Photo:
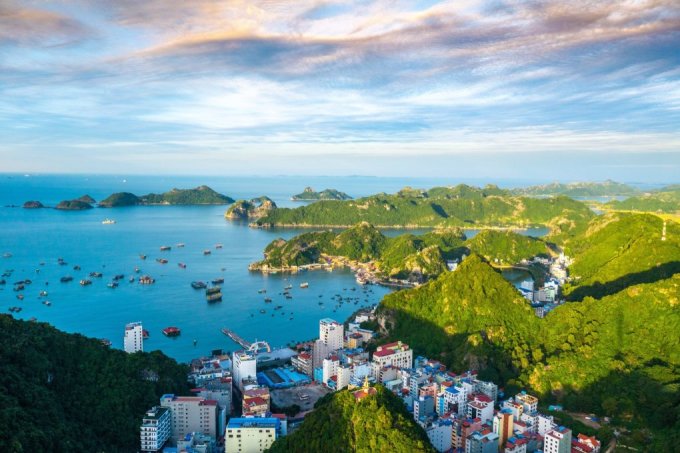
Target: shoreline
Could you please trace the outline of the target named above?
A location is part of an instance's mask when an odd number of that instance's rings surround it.
[[[420,229],[439,230],[451,229],[472,230],[480,230],[517,231],[525,231],[536,228],[547,228],[549,233],[551,228],[546,225],[537,224],[526,226],[489,226],[484,225],[476,226],[449,226],[439,225],[435,226],[429,225],[372,225],[376,228],[381,229],[408,230]],[[253,222],[248,226],[255,229],[265,229],[288,228],[292,229],[297,228],[303,229],[320,228],[350,228],[356,225],[356,223],[339,225],[340,224],[275,224],[261,225]]]

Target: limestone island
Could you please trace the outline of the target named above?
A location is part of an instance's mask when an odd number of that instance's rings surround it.
[[[35,209],[44,208],[44,205],[39,201],[27,201],[23,204],[23,208],[28,209]]]
[[[257,219],[266,215],[271,211],[277,208],[276,204],[269,198],[265,196],[248,200],[237,200],[225,213],[225,218],[232,220],[242,220]]]
[[[302,193],[292,196],[291,199],[293,201],[306,201],[329,200],[351,200],[352,197],[345,193],[334,189],[326,189],[320,192],[316,192],[312,187],[306,187]]]
[[[96,202],[96,200],[89,195],[87,194],[84,195],[76,199],[77,201],[81,201],[90,204],[95,204]]]
[[[64,200],[59,203],[54,209],[61,210],[76,211],[92,209],[94,207],[90,204],[79,200]]]
[[[179,189],[175,188],[162,194],[156,194],[152,193],[140,196],[127,192],[114,193],[99,203],[99,207],[114,207],[137,206],[160,205],[219,205],[230,204],[235,201],[231,198],[215,191],[207,186],[203,185],[192,189]]]

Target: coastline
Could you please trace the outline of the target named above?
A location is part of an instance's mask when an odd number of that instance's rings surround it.
[[[381,229],[406,230],[422,229],[441,230],[453,228],[457,228],[463,230],[486,230],[484,229],[503,231],[525,231],[534,228],[547,228],[551,232],[549,225],[539,224],[534,224],[523,226],[494,226],[478,225],[472,226],[440,225],[433,226],[431,225],[417,225],[410,224],[408,225],[372,225],[376,228]],[[277,224],[269,224],[263,225],[252,222],[248,226],[255,229],[298,228],[302,229],[307,228],[351,228],[357,224]]]

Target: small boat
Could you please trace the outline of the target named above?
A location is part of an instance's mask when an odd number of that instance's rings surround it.
[[[197,344],[197,339],[193,339],[193,345],[196,346]]]
[[[118,274],[113,277],[114,282],[115,281],[116,281],[124,279],[124,274]]]
[[[43,305],[47,306],[51,306],[51,302],[48,300],[46,300],[42,302],[43,304]]]
[[[157,262],[161,264],[167,264],[168,262],[168,260],[166,259],[159,258],[155,260],[157,261]]]
[[[40,290],[39,296],[42,297],[46,297],[48,294],[48,292],[44,290],[42,290],[41,292]]]
[[[114,281],[115,282],[111,282],[107,284],[107,287],[112,288],[112,289],[118,287],[119,285],[118,283]]]
[[[163,329],[162,328],[162,332],[165,336],[170,337],[175,337],[181,335],[181,331],[178,327],[172,326]]]
[[[148,330],[144,329],[142,331],[142,336],[143,340],[148,339],[150,336],[150,334]]]
[[[140,272],[140,268],[136,267],[135,267],[134,271],[135,273],[139,273]]]
[[[181,248],[185,247],[185,244],[183,243],[179,243],[175,245],[177,246],[175,247]]]
[[[100,278],[104,275],[100,272],[91,272],[89,275],[90,277],[95,278]]]
[[[147,256],[148,255],[141,254],[139,255],[140,259],[145,260],[146,260]]]
[[[169,246],[165,245],[167,246],[162,246],[160,247],[160,251],[169,251],[171,250],[171,246]]]
[[[284,290],[288,290],[292,289],[292,285],[289,285],[285,287]]]
[[[80,283],[81,286],[87,286],[92,284],[92,281],[88,279],[81,279],[79,283]]]
[[[6,280],[2,279],[0,279],[0,285],[6,285]]]
[[[82,268],[78,265],[75,265],[73,268],[73,270],[78,271],[82,270],[80,269]]]
[[[288,299],[292,299],[293,297],[289,294],[285,296],[287,300]]]
[[[206,249],[206,250],[203,251],[203,255],[211,255],[211,251]]]
[[[22,300],[24,299],[24,295],[23,294],[20,294],[16,295],[16,297],[18,300]]]
[[[207,284],[201,281],[195,281],[191,283],[191,287],[194,289],[202,289],[206,288]]]
[[[258,294],[261,294],[266,293],[266,289],[260,289],[259,291],[258,289]]]
[[[217,292],[217,293],[210,294],[206,294],[206,301],[209,302],[217,302],[222,300],[222,294],[221,292]]]
[[[18,307],[14,306],[15,307],[10,307],[8,310],[11,312],[17,313],[22,311],[22,307]]]
[[[187,265],[184,263],[178,263],[178,266],[183,269],[186,269]]]
[[[65,276],[60,278],[60,282],[65,283],[70,282],[74,279],[73,278],[72,276]]]
[[[265,298],[264,301],[266,303],[271,303],[273,301],[272,298]]]
[[[111,224],[115,224],[116,222],[116,221],[112,219],[107,218],[102,221],[102,224],[108,225]]]
[[[213,286],[215,287],[207,288],[206,291],[205,291],[207,295],[216,294],[221,292],[221,287],[217,286]]]
[[[131,283],[133,283],[135,281],[135,277],[133,276],[132,276],[127,280]]]
[[[279,310],[284,307],[280,305],[278,305],[274,307],[274,310]]]
[[[15,291],[20,291],[25,289],[23,288],[25,288],[23,284],[15,284],[14,288],[12,289]]]
[[[307,288],[309,287],[309,283],[305,282],[304,282],[300,284],[300,288]]]
[[[260,311],[261,314],[265,314],[266,312],[266,310],[262,309]]]
[[[218,249],[222,249],[223,247],[223,245],[219,243],[215,245],[215,248]]]
[[[8,252],[4,252],[6,253],[3,253],[3,258],[11,258],[12,256],[12,254]]]
[[[28,285],[32,284],[32,281],[28,279],[27,279],[22,282],[26,285]]]
[[[149,285],[155,283],[155,279],[147,275],[146,275],[139,277],[139,282],[140,284]]]
[[[212,280],[212,284],[216,285],[219,284],[223,284],[224,282],[224,278],[217,278]]]

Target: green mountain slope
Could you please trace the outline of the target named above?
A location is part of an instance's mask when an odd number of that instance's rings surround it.
[[[557,197],[542,199],[515,196],[494,186],[479,188],[461,185],[449,188],[440,187],[425,191],[408,188],[392,195],[380,194],[349,201],[322,201],[292,209],[280,208],[257,220],[254,225],[263,227],[280,226],[346,226],[365,221],[378,226],[411,227],[468,227],[501,226],[524,227],[534,225],[546,225],[558,219],[566,218],[575,224],[586,222],[595,216],[586,205],[566,197]]]
[[[0,315],[0,433],[0,450],[14,452],[83,451],[129,452],[138,450],[140,418],[150,407],[157,404],[162,393],[188,393],[186,379],[188,369],[159,352],[130,354],[103,346],[98,340],[61,332],[46,324],[17,321],[6,315]],[[149,373],[158,375],[157,382],[144,379]]]
[[[349,200],[353,198],[346,193],[333,189],[326,189],[319,192],[314,191],[311,187],[306,187],[302,193],[292,196],[290,200],[297,201],[306,201],[329,200]]]
[[[647,193],[639,196],[631,197],[622,201],[612,201],[604,205],[610,209],[619,210],[627,210],[638,211],[675,213],[680,212],[680,189],[676,186],[670,186],[659,191]]]
[[[635,187],[609,180],[602,182],[591,182],[555,183],[533,186],[515,189],[512,192],[520,195],[539,196],[547,196],[562,195],[572,197],[594,197],[611,196],[634,195],[640,192]]]
[[[546,243],[539,239],[522,235],[509,231],[484,230],[466,242],[466,246],[472,251],[482,256],[489,261],[505,265],[518,263],[525,259],[529,259],[535,256],[547,256],[551,254]]]
[[[381,386],[376,386],[376,395],[369,395],[357,402],[352,392],[345,390],[328,395],[317,402],[315,410],[306,416],[301,426],[294,433],[278,439],[268,451],[272,453],[287,452],[367,452],[434,452],[423,429],[414,422],[401,400]]]
[[[227,196],[220,194],[207,186],[203,185],[192,189],[179,189],[175,188],[162,194],[149,194],[141,196],[137,196],[128,192],[115,193],[106,198],[99,203],[99,207],[119,207],[141,205],[220,205],[234,203],[233,199]]]

